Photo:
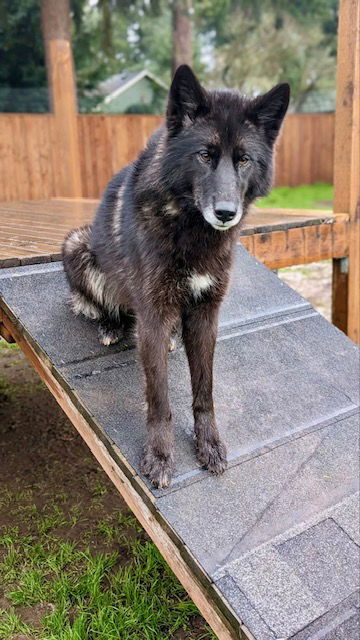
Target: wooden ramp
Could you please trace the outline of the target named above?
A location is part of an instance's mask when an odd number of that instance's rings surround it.
[[[357,640],[358,533],[358,500],[359,350],[347,337],[315,312],[311,306],[239,246],[231,292],[223,306],[215,362],[215,397],[218,422],[229,451],[229,469],[220,479],[199,468],[194,455],[189,374],[182,348],[169,355],[169,386],[177,434],[176,447],[177,470],[171,488],[155,491],[139,473],[139,459],[145,431],[145,414],[142,377],[135,350],[122,350],[121,345],[105,348],[98,344],[95,326],[72,315],[66,305],[67,288],[60,263],[36,264],[0,270],[0,301],[3,325],[13,335],[202,612],[221,640],[233,638],[270,640],[290,638],[294,640]]]

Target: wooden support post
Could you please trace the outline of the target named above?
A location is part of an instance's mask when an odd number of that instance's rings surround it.
[[[54,115],[56,146],[54,153],[56,160],[55,165],[59,175],[58,184],[58,193],[54,193],[55,196],[78,197],[82,196],[80,155],[79,146],[77,110],[76,85],[71,45],[70,0],[42,0],[42,28],[45,47],[51,107]]]
[[[360,100],[359,96],[360,70],[360,0],[340,0],[338,39],[337,92],[335,127],[334,198],[334,212],[349,212],[349,260],[347,277],[344,267],[340,275],[340,263],[334,262],[333,291],[333,319],[335,324],[347,332],[350,338],[359,344],[360,340],[360,151],[359,141],[360,121]],[[347,309],[344,315],[343,302],[347,283]]]

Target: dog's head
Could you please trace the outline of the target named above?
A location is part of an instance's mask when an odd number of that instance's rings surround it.
[[[171,86],[167,110],[168,143],[163,161],[164,170],[163,177],[169,187],[189,194],[207,222],[215,229],[225,231],[239,223],[249,203],[257,197],[266,195],[271,185],[273,146],[289,103],[289,84],[278,85],[265,94],[253,99],[246,98],[236,91],[222,90],[208,92],[201,86],[190,68],[183,64],[176,72]]]

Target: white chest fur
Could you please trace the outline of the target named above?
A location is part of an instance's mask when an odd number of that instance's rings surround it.
[[[212,275],[208,274],[199,274],[195,272],[188,278],[189,287],[195,299],[199,299],[203,293],[207,291],[215,284],[216,280]]]

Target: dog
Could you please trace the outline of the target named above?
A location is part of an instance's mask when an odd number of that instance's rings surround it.
[[[168,487],[174,468],[174,440],[167,384],[167,357],[169,341],[175,327],[180,324],[191,375],[195,437],[198,462],[214,474],[221,474],[227,466],[226,449],[220,437],[215,418],[213,400],[213,364],[219,309],[227,289],[234,251],[240,228],[250,205],[255,199],[268,193],[272,183],[273,147],[289,103],[289,84],[279,84],[263,95],[250,99],[233,90],[208,91],[203,88],[190,68],[183,64],[176,71],[170,89],[165,122],[153,135],[134,163],[124,168],[113,177],[106,189],[92,224],[72,231],[65,238],[62,254],[65,272],[70,286],[70,303],[73,311],[98,322],[100,342],[106,345],[117,342],[136,323],[137,345],[145,375],[147,408],[147,437],[141,464],[142,471],[156,488]]]

